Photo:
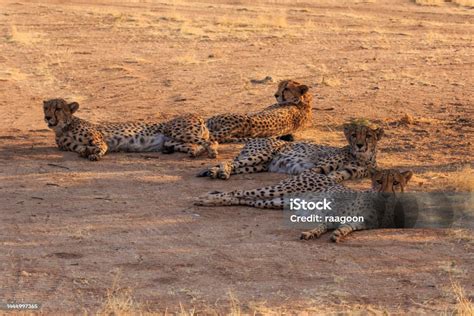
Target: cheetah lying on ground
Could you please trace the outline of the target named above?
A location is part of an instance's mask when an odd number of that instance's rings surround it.
[[[194,115],[189,115],[176,118],[170,121],[157,123],[158,122],[146,123],[142,122],[126,123],[110,123],[94,124],[74,116],[79,107],[77,102],[68,103],[62,99],[53,99],[44,102],[43,106],[46,124],[55,132],[57,145],[62,150],[77,152],[81,156],[93,161],[99,160],[106,152],[117,151],[145,152],[154,151],[179,151],[187,153],[194,158],[206,150],[209,157],[213,158],[217,157],[217,143],[211,140],[209,132],[202,118]]]
[[[284,136],[296,131],[312,121],[312,95],[308,92],[309,88],[307,86],[291,80],[280,81],[275,96],[277,103],[255,114],[223,114],[214,116],[208,119],[206,123],[212,135],[219,143],[240,142],[247,140],[249,138]]]
[[[271,138],[259,138],[248,141],[241,152],[233,161],[222,163],[217,166],[206,169],[198,174],[199,177],[208,176],[212,178],[227,179],[233,174],[261,172],[265,171],[293,174],[298,174],[308,169],[312,169],[316,173],[324,174],[338,181],[368,177],[368,167],[376,168],[376,147],[384,132],[382,128],[371,127],[366,121],[355,121],[344,125],[344,133],[349,145],[341,148],[319,145],[307,142],[288,142]]]
[[[336,223],[321,223],[313,230],[302,233],[301,239],[317,238],[330,229],[335,229],[331,239],[336,242],[353,231],[369,229],[395,227],[395,216],[394,211],[396,203],[396,192],[403,192],[413,173],[409,171],[402,172],[392,169],[378,171],[371,167],[372,189],[359,195],[339,214],[334,214],[340,216],[364,216],[364,222],[353,222],[344,224]],[[283,209],[290,196],[310,192],[347,193],[355,193],[359,192],[348,188],[328,177],[310,170],[306,170],[300,174],[281,181],[276,185],[250,190],[238,190],[227,192],[211,192],[197,199],[194,204],[204,206],[219,206],[242,205],[262,208]],[[374,197],[381,198],[388,207],[380,214],[380,208],[374,205],[375,201]],[[376,196],[367,192],[379,192],[383,194]]]

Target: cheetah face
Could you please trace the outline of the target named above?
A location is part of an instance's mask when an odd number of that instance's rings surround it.
[[[394,169],[376,170],[372,168],[370,171],[372,180],[372,187],[374,191],[382,193],[382,196],[386,198],[392,195],[400,192],[404,192],[405,186],[406,188],[408,181],[414,176],[412,171],[399,172],[401,171]]]
[[[79,104],[76,102],[68,103],[63,99],[57,98],[59,99],[54,99],[43,101],[44,118],[49,128],[54,129],[62,129],[66,126],[70,124],[72,120],[72,114],[79,108]]]
[[[286,103],[298,104],[302,100],[302,96],[307,93],[309,89],[308,86],[299,83],[291,80],[284,80],[279,83],[277,92],[274,95],[279,105],[280,104],[288,104]]]
[[[346,138],[349,143],[351,152],[357,159],[368,160],[375,156],[377,143],[382,137],[385,131],[381,128],[377,128],[373,129],[367,126],[361,125],[349,124],[344,125],[344,133]]]

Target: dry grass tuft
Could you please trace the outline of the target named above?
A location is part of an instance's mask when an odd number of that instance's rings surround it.
[[[40,41],[39,34],[40,33],[31,32],[27,32],[19,31],[15,25],[11,25],[9,34],[6,37],[7,41],[14,42],[26,45],[31,45],[39,41]]]
[[[23,81],[27,79],[28,75],[22,72],[18,69],[14,69],[2,68],[4,69],[0,69],[0,81]]]
[[[139,304],[134,300],[131,289],[127,287],[123,288],[119,286],[121,273],[119,271],[115,277],[111,288],[107,290],[105,300],[96,315],[137,315],[144,314],[140,310]]]
[[[443,0],[415,0],[415,3],[419,5],[426,6],[440,6],[444,4],[446,2]]]
[[[454,188],[456,191],[467,192],[474,192],[474,169],[470,166],[468,165],[457,171],[452,173],[450,176],[451,177]]]
[[[457,241],[460,242],[472,244],[474,243],[474,234],[472,230],[468,229],[451,229],[448,231],[448,235]]]
[[[321,85],[323,85],[331,87],[337,87],[341,85],[341,81],[338,78],[330,76],[331,77],[325,77],[323,76],[321,81]]]
[[[465,316],[470,316],[474,315],[474,307],[471,301],[466,295],[464,291],[464,290],[460,284],[456,282],[452,282],[452,289],[456,298],[457,302],[456,306],[454,310],[454,315]]]
[[[173,62],[179,65],[185,65],[198,64],[202,62],[193,54],[186,54],[184,55],[178,56],[172,59]]]
[[[414,0],[415,3],[422,6],[441,6],[447,3],[454,3],[461,6],[472,7],[474,7],[474,0]]]

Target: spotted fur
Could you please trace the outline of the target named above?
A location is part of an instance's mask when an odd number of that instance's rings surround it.
[[[261,172],[274,172],[292,174],[298,174],[311,168],[312,172],[327,175],[338,182],[349,179],[363,178],[368,176],[368,167],[376,168],[376,154],[377,144],[384,132],[382,128],[375,128],[359,123],[350,123],[344,125],[344,133],[349,145],[341,148],[337,147],[325,146],[307,142],[288,142],[271,138],[259,138],[248,141],[238,156],[232,161],[222,163],[217,166],[206,169],[200,172],[197,176],[207,176],[212,178],[227,179],[233,174]]]
[[[194,157],[206,151],[209,157],[213,158],[217,157],[217,144],[211,137],[203,119],[195,115],[185,115],[166,122],[159,122],[107,123],[95,124],[79,118],[74,115],[80,105],[76,102],[68,103],[63,99],[44,100],[43,107],[46,124],[55,132],[57,145],[62,150],[77,152],[82,157],[87,158],[92,161],[98,160],[108,152],[125,151],[136,152],[163,151],[167,152],[178,151],[184,152]]]
[[[292,80],[280,81],[275,97],[278,103],[268,107],[262,111],[254,114],[224,114],[213,116],[206,121],[207,126],[213,136],[219,143],[240,142],[245,141],[251,138],[284,136],[292,133],[300,129],[311,122],[312,118],[312,96],[308,91],[309,87]]]

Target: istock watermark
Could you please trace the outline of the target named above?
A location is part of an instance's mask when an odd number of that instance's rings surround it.
[[[325,197],[322,201],[306,201],[305,199],[297,198],[291,198],[290,201],[290,210],[298,211],[301,210],[307,211],[308,209],[309,211],[316,210],[332,210],[331,205],[332,201],[328,201]]]
[[[467,228],[474,229],[474,195],[469,192],[413,192],[392,194],[382,194],[374,192],[311,192],[300,194],[295,194],[284,197],[285,224],[302,228],[312,228],[316,224],[328,224],[338,223],[343,225],[353,223],[364,223],[371,227],[400,228]]]
[[[364,216],[325,216],[313,214],[304,216],[300,215],[292,214],[290,217],[290,221],[294,223],[338,223],[342,224],[349,223],[353,223],[364,222]]]

